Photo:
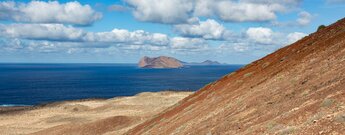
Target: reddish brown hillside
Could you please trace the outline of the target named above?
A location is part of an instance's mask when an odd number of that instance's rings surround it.
[[[219,80],[211,84],[204,87],[194,94],[186,98],[174,106],[150,120],[145,122],[131,130],[128,134],[196,134],[200,135],[204,134],[291,134],[345,134],[345,18],[334,24],[318,31],[289,46],[283,48],[265,57],[250,64],[234,73],[225,76]]]

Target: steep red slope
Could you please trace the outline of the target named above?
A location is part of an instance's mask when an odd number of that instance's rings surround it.
[[[235,72],[225,76],[219,80],[206,86],[167,110],[131,130],[127,134],[287,134],[291,133],[298,134],[341,134],[345,133],[345,25],[345,18],[336,23],[314,33],[289,46],[283,48]]]

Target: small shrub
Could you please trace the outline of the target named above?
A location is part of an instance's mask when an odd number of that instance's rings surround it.
[[[327,27],[325,25],[321,25],[319,26],[317,31],[319,31]]]
[[[313,116],[309,118],[306,122],[306,124],[312,124],[316,122],[324,116],[325,114],[321,112],[320,112],[318,113],[317,113]]]
[[[292,126],[288,127],[284,129],[279,132],[279,135],[287,135],[292,134],[296,131],[296,127],[290,127]]]
[[[270,130],[271,130],[278,125],[275,121],[271,121],[273,122],[269,122],[267,125],[267,129]]]
[[[341,123],[345,123],[345,114],[339,114],[335,117],[335,121]]]
[[[246,78],[252,76],[253,72],[248,73],[244,74],[245,79]]]
[[[333,99],[329,99],[327,98],[321,103],[321,107],[330,107],[335,101]]]

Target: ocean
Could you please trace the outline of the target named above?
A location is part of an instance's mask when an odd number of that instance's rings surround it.
[[[190,90],[195,91],[207,84],[220,78],[221,77],[242,67],[244,65],[231,65],[209,66],[194,66],[178,69],[140,69],[134,64],[0,64],[0,106],[11,106],[34,105],[66,100],[72,100],[90,98],[109,98],[121,96],[131,96],[143,92],[154,92],[166,90]]]

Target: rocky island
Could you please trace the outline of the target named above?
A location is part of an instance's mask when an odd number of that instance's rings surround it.
[[[183,67],[183,65],[180,60],[170,57],[164,56],[154,57],[152,58],[145,56],[139,61],[138,66],[141,68],[179,68]]]
[[[217,61],[216,61],[207,60],[203,62],[200,64],[207,65],[220,65],[222,64]]]
[[[187,65],[223,65],[223,64],[217,61],[207,60],[204,61],[199,63],[194,62],[190,63],[184,63]]]
[[[157,57],[153,57],[143,56],[145,57],[141,58],[138,64],[138,67],[143,68],[180,68],[193,65],[221,65],[223,64],[217,61],[207,60],[199,63],[197,62],[185,62],[172,57],[162,56]]]

